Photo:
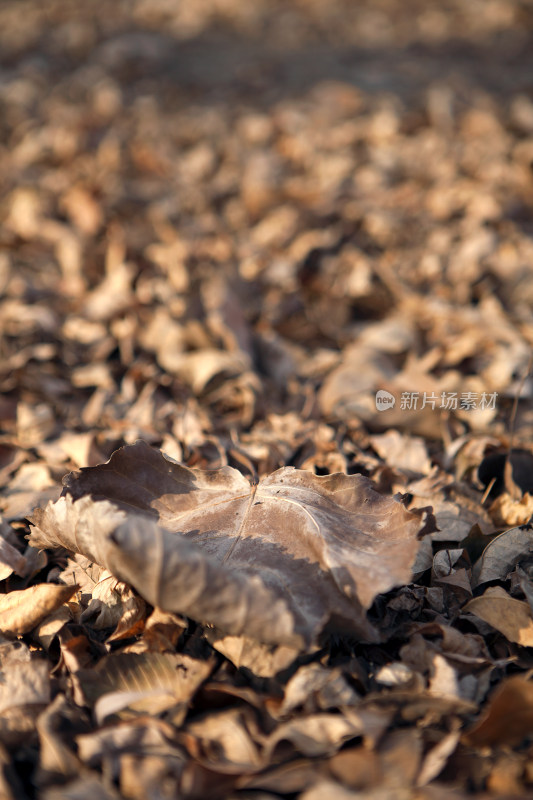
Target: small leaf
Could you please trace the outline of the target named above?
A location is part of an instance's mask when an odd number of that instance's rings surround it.
[[[66,602],[78,589],[77,585],[69,586],[50,584],[39,584],[20,591],[14,591],[0,597],[0,631],[6,636],[19,636],[33,629],[50,614]]]
[[[533,617],[528,603],[512,598],[501,587],[490,587],[482,596],[470,600],[463,608],[463,612],[471,613],[483,620],[504,635],[508,640],[526,647],[533,647]]]
[[[480,560],[476,564],[473,571],[473,587],[495,580],[505,580],[521,557],[528,558],[533,550],[533,529],[528,525],[512,528],[492,539],[487,545],[483,552]]]

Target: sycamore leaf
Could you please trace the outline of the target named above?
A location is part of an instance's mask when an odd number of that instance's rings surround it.
[[[86,555],[132,585],[149,602],[167,611],[182,613],[200,621],[211,623],[230,634],[245,634],[260,641],[298,645],[312,642],[328,622],[337,630],[346,630],[373,641],[377,638],[364,613],[377,595],[410,580],[410,572],[418,547],[418,535],[424,525],[423,515],[407,511],[398,499],[381,496],[364,476],[337,474],[321,477],[305,471],[285,467],[252,484],[238,471],[229,467],[210,471],[186,468],[141,442],[115,452],[108,463],[66,476],[64,497],[33,514],[31,544],[38,547],[63,546]]]

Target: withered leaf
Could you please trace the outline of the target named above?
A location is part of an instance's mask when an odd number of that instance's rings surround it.
[[[455,728],[443,737],[424,757],[418,777],[416,782],[418,786],[423,786],[427,784],[441,772],[449,757],[456,748],[460,737],[460,732],[455,724]]]
[[[189,701],[201,683],[208,677],[214,665],[212,660],[202,661],[180,654],[144,653],[119,653],[104,657],[95,668],[78,670],[76,674],[76,680],[86,701],[92,705],[98,703],[102,709],[102,699],[122,693],[132,696],[127,699],[138,703],[141,699],[148,699],[155,693],[168,695],[169,701],[166,706]]]
[[[296,659],[300,650],[282,645],[277,646],[265,644],[245,636],[218,636],[216,629],[208,628],[206,632],[206,637],[215,650],[221,653],[238,668],[245,668],[251,670],[255,676],[271,677],[285,669]]]
[[[517,744],[527,735],[533,731],[533,682],[526,680],[521,675],[515,675],[503,681],[492,695],[487,711],[480,721],[469,731],[465,734],[464,739],[468,744],[481,747],[494,744],[505,745]]]
[[[79,774],[82,765],[72,749],[67,744],[66,737],[60,734],[61,730],[67,728],[67,721],[72,723],[76,716],[76,712],[70,707],[64,695],[58,694],[54,700],[39,716],[36,724],[40,742],[40,759],[39,770],[41,778],[57,775],[72,778]]]
[[[366,710],[359,712],[354,711],[349,715],[326,713],[303,715],[281,724],[274,730],[267,740],[265,749],[269,759],[273,756],[275,750],[283,743],[289,743],[295,751],[309,757],[332,755],[339,750],[344,742],[359,736],[366,736],[368,726],[371,731],[375,725],[382,726],[381,731],[386,725],[386,715]]]
[[[120,796],[118,792],[101,780],[93,773],[89,773],[80,778],[70,782],[65,787],[54,786],[44,791],[42,795],[44,800],[83,800],[89,796],[94,800],[119,800]]]
[[[190,722],[187,727],[187,746],[193,752],[198,751],[205,762],[214,768],[227,768],[232,771],[254,772],[265,763],[248,729],[247,721],[251,710],[234,708],[211,713],[205,717]]]
[[[485,548],[480,559],[476,564],[473,571],[474,587],[494,580],[505,580],[521,557],[528,558],[533,550],[533,532],[529,526],[519,526],[505,531],[491,540]]]
[[[45,706],[50,700],[50,682],[47,663],[41,659],[32,659],[29,649],[21,642],[10,642],[2,645],[0,649],[0,660],[2,675],[0,683],[0,715],[5,716],[9,710],[17,707],[34,706]]]
[[[0,580],[3,580],[14,572],[20,575],[23,575],[27,563],[25,557],[10,543],[0,536]]]
[[[214,624],[229,633],[243,633],[265,641],[291,643],[312,641],[328,622],[369,639],[377,638],[364,613],[377,595],[411,579],[410,569],[418,547],[417,536],[424,524],[422,515],[407,511],[397,499],[380,496],[364,476],[337,474],[322,477],[292,468],[282,468],[253,485],[238,471],[229,467],[207,472],[182,466],[142,442],[116,451],[108,463],[67,476],[63,499],[33,514],[32,546],[65,546],[91,558],[134,587],[153,605]],[[114,503],[88,503],[87,496]]]
[[[13,591],[4,596],[0,597],[0,631],[6,636],[19,636],[31,630],[35,627],[50,614],[62,605],[74,594],[78,587],[50,584],[39,584],[20,591]]]
[[[470,600],[463,608],[464,612],[472,613],[489,624],[501,633],[509,640],[526,647],[533,647],[533,617],[528,603],[513,598],[500,587],[489,587],[482,596]]]

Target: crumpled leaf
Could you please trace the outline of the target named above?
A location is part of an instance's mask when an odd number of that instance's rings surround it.
[[[533,514],[533,497],[530,493],[526,493],[518,498],[514,498],[510,493],[506,492],[500,495],[494,500],[489,509],[496,526],[520,525],[524,525],[529,522]]]
[[[380,736],[390,720],[387,712],[375,711],[363,709],[359,711],[352,711],[345,715],[326,713],[303,715],[281,724],[274,730],[267,740],[265,750],[269,761],[278,746],[287,742],[300,754],[310,757],[330,755],[338,751],[344,742],[359,736],[368,737]]]
[[[187,726],[186,743],[189,749],[193,752],[199,753],[201,759],[213,769],[227,769],[231,771],[254,772],[263,765],[264,761],[246,723],[250,715],[247,709],[234,708],[211,713],[203,718],[191,721]]]
[[[317,663],[302,665],[286,684],[284,699],[279,710],[279,715],[282,716],[301,706],[307,711],[323,710],[357,705],[361,697],[347,681],[340,668],[327,668]]]
[[[364,476],[337,474],[322,477],[292,468],[282,468],[253,485],[238,471],[229,467],[211,471],[188,469],[141,442],[116,451],[108,463],[67,476],[64,493],[82,501],[74,502],[67,496],[33,514],[32,546],[46,547],[63,546],[86,555],[132,585],[152,604],[214,625],[231,634],[245,633],[253,638],[274,643],[312,642],[328,622],[371,640],[377,638],[364,613],[377,595],[410,580],[410,571],[418,546],[417,536],[424,524],[422,514],[410,513],[397,499],[380,496]],[[106,501],[89,503],[88,494]]]
[[[142,629],[146,609],[144,601],[126,584],[118,580],[104,569],[93,589],[91,601],[80,617],[82,623],[91,620],[92,627],[97,630],[112,627],[116,628],[108,638],[108,641],[113,641],[133,635]]]
[[[403,435],[396,429],[392,429],[383,434],[375,435],[369,438],[373,447],[381,458],[390,466],[411,473],[417,473],[428,474],[431,469],[431,462],[423,439],[419,437]]]
[[[416,783],[419,787],[427,784],[437,776],[441,772],[449,757],[455,750],[460,738],[460,733],[457,724],[454,729],[444,736],[424,757]]]
[[[20,591],[13,591],[4,596],[0,597],[0,631],[6,636],[19,636],[33,629],[50,614],[62,605],[74,594],[78,587],[49,584],[39,584]]]

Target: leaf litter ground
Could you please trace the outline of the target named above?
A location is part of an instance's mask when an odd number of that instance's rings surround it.
[[[0,213],[0,476],[0,794],[9,800],[211,798],[234,800],[525,797],[533,793],[533,641],[531,344],[533,163],[532,12],[528,2],[350,3],[169,3],[146,0],[117,4],[25,0],[0,5],[0,172],[4,189]]]

